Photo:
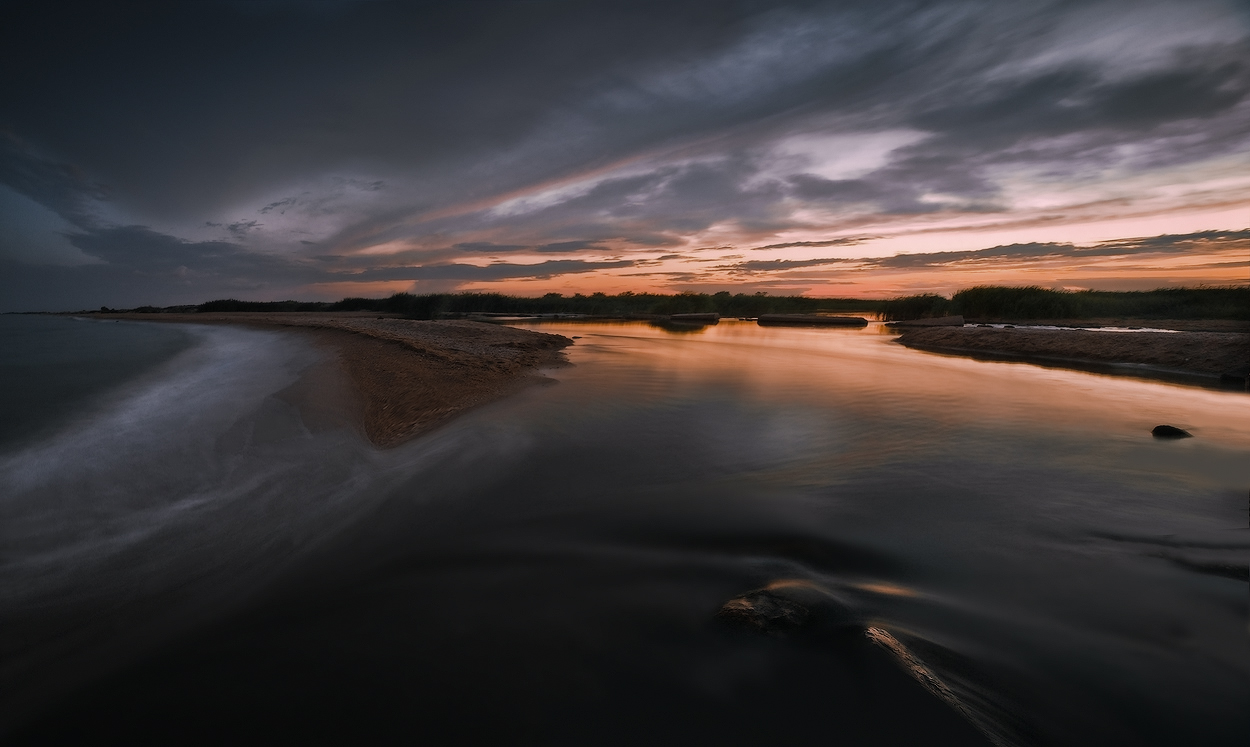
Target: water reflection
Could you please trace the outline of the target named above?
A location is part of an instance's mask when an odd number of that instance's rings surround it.
[[[592,361],[621,352],[640,357],[627,368],[597,371],[597,375],[613,377],[612,385],[621,384],[642,366],[668,386],[681,382],[715,382],[751,399],[813,400],[860,412],[888,409],[889,416],[921,418],[964,427],[1012,427],[1088,433],[1097,429],[1109,438],[1133,437],[1161,423],[1173,424],[1234,449],[1250,449],[1250,399],[1187,386],[1002,361],[983,361],[914,351],[889,342],[899,334],[874,321],[864,330],[835,328],[764,328],[747,321],[723,320],[719,325],[702,327],[698,336],[674,345],[668,330],[634,322],[542,324],[532,328],[583,338],[570,352],[573,360]]]
[[[397,449],[369,455],[379,469],[343,479],[333,505],[354,513],[351,531],[326,528],[316,551],[242,614],[174,645],[61,707],[33,736],[107,722],[128,736],[138,721],[169,743],[183,743],[189,731],[221,744],[239,728],[289,741],[592,744],[1122,744],[1240,744],[1249,726],[1250,666],[1244,579],[1210,569],[1245,568],[1250,552],[1245,510],[1250,477],[1250,399],[1242,395],[1017,364],[936,356],[900,347],[880,328],[772,328],[727,319],[689,335],[638,323],[543,323],[541,329],[580,338],[568,351],[574,366],[550,371],[560,385],[532,388]],[[727,629],[716,620],[728,601],[773,598],[807,609],[781,637]],[[307,449],[307,460],[290,463],[309,478],[266,483],[278,500],[263,502],[248,484],[230,506],[293,506],[310,522],[308,479],[328,491],[334,482],[304,465],[326,461],[321,451]],[[287,513],[239,514],[254,533],[230,532],[261,568],[294,560],[264,546]],[[1158,442],[1149,431],[1162,422],[1186,428],[1196,438]],[[185,462],[167,461],[150,469],[184,473]]]
[[[1185,738],[1206,715],[1204,739],[1217,744],[1247,724],[1236,699],[1250,696],[1250,649],[1245,638],[1245,581],[1217,569],[1245,567],[1250,555],[1245,513],[1250,474],[1250,399],[1242,395],[1114,376],[926,354],[897,345],[878,323],[864,330],[767,328],[728,319],[701,334],[679,338],[645,325],[544,325],[542,330],[582,336],[569,355],[578,366],[553,373],[564,382],[542,417],[547,428],[581,431],[583,422],[652,443],[640,451],[611,438],[625,461],[648,464],[644,484],[712,484],[745,494],[774,513],[764,525],[784,516],[840,548],[850,543],[890,560],[891,572],[834,555],[778,548],[757,568],[756,585],[795,577],[852,594],[859,615],[907,642],[978,715],[1001,725],[1008,742],[1030,743],[1033,729],[1062,744],[1159,743]],[[1198,435],[1182,442],[1157,442],[1149,432],[1160,423],[1174,424]],[[679,451],[687,460],[666,470],[655,449]],[[1006,713],[1028,713],[1029,725],[1003,726]],[[707,512],[754,512],[730,501]],[[1186,549],[1170,557],[1174,541]]]
[[[703,321],[694,322],[663,319],[664,320],[653,320],[648,323],[650,327],[661,329],[669,333],[682,334],[700,333],[706,331],[709,327],[713,327],[717,325],[718,321],[703,322]]]

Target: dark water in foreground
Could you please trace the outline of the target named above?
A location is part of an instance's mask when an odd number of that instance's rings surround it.
[[[636,325],[544,325],[543,330],[581,336],[559,381],[478,411],[424,438],[385,453],[299,407],[299,381],[324,358],[300,338],[250,330],[0,317],[3,384],[14,419],[0,448],[0,731],[14,744],[287,742],[569,744],[1240,744],[1250,729],[1250,649],[1247,637],[1247,492],[1250,488],[1250,396],[1091,374],[929,355],[894,345],[874,330],[780,329],[728,322],[694,335]],[[783,580],[802,580],[824,603],[822,619],[783,639],[721,626],[713,615],[732,596]],[[890,633],[943,684],[956,708],[931,695],[862,634],[868,625]],[[49,334],[78,350],[74,368],[101,374],[55,378]],[[1195,439],[1156,442],[1148,430],[1163,422],[1191,429]]]

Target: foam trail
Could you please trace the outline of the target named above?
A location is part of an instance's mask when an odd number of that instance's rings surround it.
[[[309,428],[286,390],[327,357],[299,335],[189,324],[186,328],[197,344],[119,387],[101,393],[81,414],[47,437],[0,455],[0,690],[14,694],[0,705],[0,734],[41,706],[165,643],[222,618],[248,604],[385,500],[396,484],[455,456],[473,452],[459,427],[387,452],[378,451],[347,423]],[[305,385],[299,390],[309,396],[337,396],[342,393]]]
[[[263,524],[254,524],[256,510],[283,499],[280,488],[303,490],[302,497],[313,498],[335,482],[310,485],[301,473],[326,477],[325,450],[351,438],[348,433],[309,434],[294,408],[272,397],[318,359],[318,353],[296,338],[268,332],[197,326],[190,329],[200,343],[152,372],[107,395],[79,419],[47,439],[0,457],[0,507],[6,551],[0,574],[8,603],[95,575],[91,570],[118,554],[218,512],[223,506],[246,498],[252,505],[232,516],[221,513],[215,526],[199,526],[174,556],[211,548],[209,538],[234,547],[262,533]],[[330,458],[329,470],[347,478],[353,470],[350,463],[368,452],[357,445]]]
[[[961,715],[983,733],[985,737],[997,747],[1019,747],[1019,742],[1011,738],[994,722],[966,705],[942,679],[918,657],[889,632],[879,627],[869,626],[865,631],[867,638],[877,645],[890,652],[897,663],[922,686]]]

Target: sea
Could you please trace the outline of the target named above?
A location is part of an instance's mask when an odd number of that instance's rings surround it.
[[[375,449],[335,404],[351,400],[331,371],[333,352],[298,334],[240,327],[3,315],[0,330],[0,744],[443,744],[1242,745],[1249,733],[1250,394],[1020,363],[969,359],[904,349],[876,322],[863,329],[762,327],[744,320],[678,331],[636,322],[549,322],[531,328],[573,337],[568,366],[543,371],[549,383],[490,404],[394,449]],[[810,618],[761,631],[717,614],[728,601],[762,591],[800,599]],[[1191,439],[1152,438],[1160,423],[1189,430]]]

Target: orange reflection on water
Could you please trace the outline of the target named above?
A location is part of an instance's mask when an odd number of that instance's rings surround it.
[[[880,594],[889,596],[912,597],[917,596],[917,592],[911,589],[898,585],[887,582],[866,582],[860,583],[850,584],[855,588],[872,593]]]
[[[823,410],[864,419],[888,419],[925,426],[930,436],[957,443],[992,445],[996,433],[1057,439],[1097,439],[1134,445],[1135,460],[1148,450],[1151,469],[1168,470],[1196,457],[1192,450],[1213,446],[1250,452],[1250,395],[1128,377],[927,353],[901,347],[876,322],[863,329],[761,327],[753,322],[726,320],[695,332],[675,333],[639,322],[592,323],[562,322],[530,325],[542,331],[581,337],[568,351],[571,362],[592,372],[600,387],[618,388],[655,400],[711,390],[740,401],[769,406],[789,419],[772,432],[760,434],[761,440],[800,442],[821,429]],[[1154,426],[1167,423],[1190,431],[1199,437],[1186,442],[1152,443],[1149,433]],[[882,460],[898,445],[878,440],[841,457],[847,459]],[[1250,459],[1245,470],[1219,466],[1212,480],[1250,482]],[[555,374],[556,378],[579,377],[578,366]]]

